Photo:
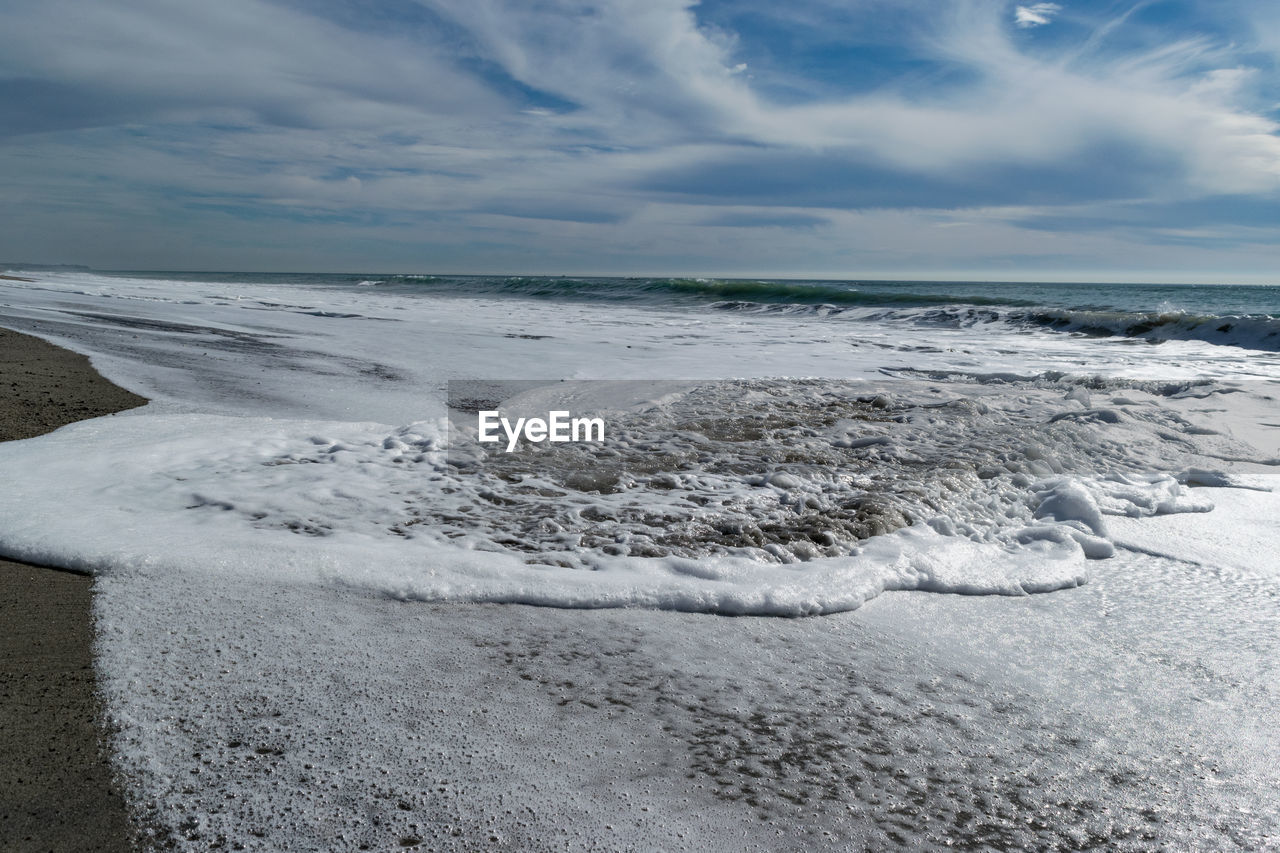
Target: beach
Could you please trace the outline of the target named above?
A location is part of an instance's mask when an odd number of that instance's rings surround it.
[[[154,402],[0,450],[0,472],[39,485],[0,501],[0,539],[8,553],[94,573],[97,673],[113,722],[113,759],[130,805],[157,842],[183,849],[709,849],[1264,849],[1277,843],[1280,815],[1269,795],[1280,782],[1274,541],[1277,399],[1272,353],[1204,342],[1129,343],[1041,330],[996,336],[964,328],[861,325],[810,314],[599,307],[582,303],[431,298],[369,290],[47,275],[36,288],[4,291],[11,325],[91,353],[104,373]],[[626,410],[642,443],[662,438],[645,421],[713,410],[725,418],[702,428],[690,480],[587,492],[584,519],[614,518],[633,543],[684,549],[651,558],[580,551],[592,571],[524,562],[485,548],[449,551],[431,535],[454,521],[408,524],[432,511],[476,515],[470,536],[544,535],[518,525],[517,485],[451,471],[436,431],[450,378],[536,379],[570,376],[575,394],[617,400],[661,376],[660,406]],[[891,509],[939,516],[856,543],[862,562],[740,560],[715,537],[643,540],[626,495],[714,495],[791,525],[793,507],[845,494],[823,475],[831,452],[905,498]],[[721,427],[763,410],[801,461],[781,480],[740,473],[762,449]],[[850,376],[801,382],[768,377],[821,375],[839,357]],[[690,383],[696,367],[739,378]],[[881,365],[926,376],[886,376]]]
[[[3,701],[0,705],[0,843],[5,850],[128,850],[130,834],[126,807],[113,777],[92,658],[91,576],[0,560],[0,659],[3,670]],[[0,441],[30,438],[71,422],[141,405],[146,401],[103,379],[82,356],[5,329],[0,329]]]
[[[0,753],[0,851],[529,853],[857,853],[861,851],[1280,851],[1280,110],[1280,4],[1236,0],[854,2],[409,0],[405,2],[0,2]]]

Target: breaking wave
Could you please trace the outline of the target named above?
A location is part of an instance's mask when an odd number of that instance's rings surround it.
[[[1171,341],[1193,341],[1272,352],[1280,351],[1280,318],[1268,315],[1222,315],[1181,312],[1137,312],[1040,308],[1028,310],[968,305],[955,305],[856,313],[839,305],[772,305],[743,301],[723,301],[711,305],[715,310],[839,317],[856,320],[944,326],[951,328],[970,328],[986,324],[1002,324],[1021,330],[1048,330],[1101,338],[1118,337],[1140,339],[1155,344]]]
[[[591,301],[699,306],[716,311],[810,317],[835,317],[845,320],[968,328],[985,324],[1002,324],[1021,330],[1065,332],[1096,337],[1126,337],[1157,343],[1172,340],[1193,341],[1267,351],[1280,351],[1280,315],[1263,313],[1225,313],[1164,308],[1157,310],[1123,310],[1106,304],[1098,295],[1067,308],[1026,297],[1049,295],[1018,286],[989,285],[980,294],[972,283],[916,282],[796,281],[686,278],[488,277],[399,276],[388,279],[417,292]]]

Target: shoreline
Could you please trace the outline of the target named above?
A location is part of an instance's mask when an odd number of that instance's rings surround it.
[[[1280,623],[1259,556],[1274,553],[1273,512],[1251,492],[1231,491],[1220,514],[1179,514],[1115,525],[1132,548],[1095,566],[1089,584],[1039,596],[962,596],[902,591],[876,597],[855,611],[802,620],[708,618],[705,614],[635,609],[598,610],[397,600],[286,575],[172,571],[195,549],[182,539],[166,568],[103,573],[94,582],[99,683],[120,720],[113,759],[129,779],[137,823],[156,830],[156,846],[329,849],[333,846],[471,851],[492,843],[531,851],[556,848],[729,850],[983,847],[1165,846],[1180,849],[1259,849],[1274,840],[1280,819],[1264,792],[1274,789],[1280,760],[1273,661],[1280,661]],[[33,319],[32,325],[106,358],[136,388],[176,389],[219,411],[229,389],[260,394],[258,378],[284,369],[272,410],[322,382],[340,400],[342,377],[393,376],[395,349],[380,323],[378,347],[292,349],[270,336],[287,327],[287,314],[221,314],[196,316],[145,301],[105,312],[85,296],[91,325]],[[111,456],[110,433],[133,432],[154,447],[161,437],[150,417],[94,423],[17,450],[32,481],[67,457],[67,479]],[[1163,400],[1193,423],[1273,437],[1274,395],[1236,393]],[[38,532],[71,535],[98,510],[66,488],[24,518]],[[1223,572],[1219,530],[1242,523],[1259,541]],[[120,485],[125,475],[106,465],[81,491]],[[297,332],[332,329],[333,315],[303,314]],[[185,378],[159,383],[141,365],[186,370]],[[137,550],[154,551],[166,534],[146,532]]]
[[[94,664],[93,577],[0,559],[0,620],[7,629],[0,634],[0,806],[0,847],[8,851],[42,850],[123,851],[135,849],[127,807],[113,776],[103,707]],[[87,357],[24,334],[0,327],[0,441],[32,438],[76,421],[108,415],[144,404],[146,400],[109,382],[92,367]]]

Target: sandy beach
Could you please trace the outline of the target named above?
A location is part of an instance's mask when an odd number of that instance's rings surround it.
[[[112,776],[103,731],[103,711],[93,668],[92,579],[88,576],[0,560],[0,696],[0,848],[9,851],[83,850],[88,851],[120,851],[130,849],[127,809]],[[103,379],[83,356],[0,327],[0,440],[17,440],[39,435],[71,422],[104,415],[143,404],[145,400]]]

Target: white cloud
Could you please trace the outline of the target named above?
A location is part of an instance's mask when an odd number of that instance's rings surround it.
[[[730,259],[749,249],[750,227],[707,238],[694,224],[678,241],[660,219],[677,222],[682,196],[635,189],[652,175],[681,170],[693,175],[750,152],[767,151],[781,164],[790,156],[822,154],[832,161],[893,168],[928,181],[953,182],[980,170],[1088,168],[1081,157],[1103,143],[1167,165],[1163,198],[1280,190],[1280,127],[1249,100],[1250,87],[1268,88],[1248,67],[1250,46],[1218,43],[1203,35],[1138,51],[1111,52],[1106,34],[1125,25],[1128,13],[1099,26],[1087,52],[1040,54],[1009,30],[1006,0],[866,0],[920,11],[910,46],[912,57],[958,70],[965,83],[936,89],[891,81],[880,89],[785,102],[768,97],[769,63],[752,61],[732,35],[705,27],[692,0],[417,0],[455,28],[447,40],[417,30],[357,30],[263,0],[122,0],[116,3],[21,0],[0,32],[0,75],[78,87],[111,107],[60,133],[10,137],[0,148],[6,195],[20,188],[29,210],[67,198],[61,216],[96,206],[163,209],[180,224],[184,194],[210,210],[261,209],[274,216],[376,213],[392,232],[433,215],[432,232],[461,246],[483,232],[540,252],[629,252],[628,246],[678,246],[681,252],[718,251]],[[1061,11],[1057,3],[1017,6],[1016,21],[1041,26]],[[825,231],[804,234],[805,251],[818,257]],[[871,215],[838,219],[871,234]],[[706,201],[691,193],[682,203],[688,210]],[[915,218],[894,216],[906,236]],[[821,22],[821,2],[802,10]],[[799,68],[788,70],[788,84],[805,79]],[[1090,202],[1082,171],[1079,203]],[[795,216],[804,210],[779,199]]]
[[[1062,8],[1059,4],[1050,2],[1041,2],[1026,6],[1016,6],[1015,11],[1015,22],[1018,27],[1025,28],[1047,25],[1055,14],[1059,12]]]

